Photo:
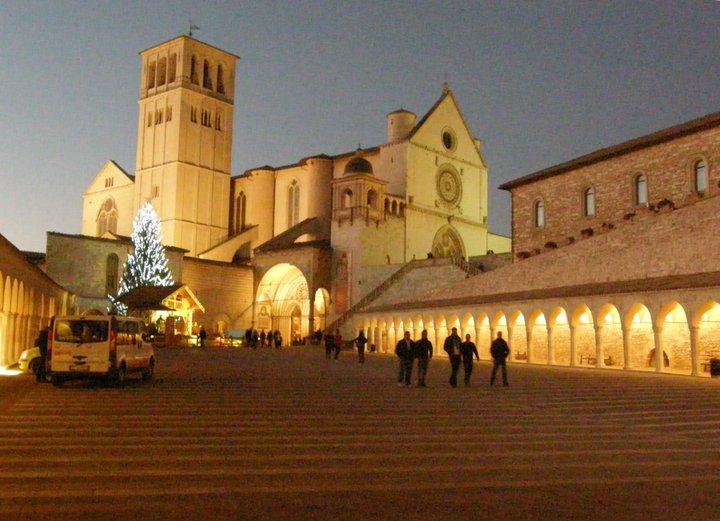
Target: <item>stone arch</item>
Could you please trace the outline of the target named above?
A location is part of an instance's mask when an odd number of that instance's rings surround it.
[[[552,309],[548,316],[548,343],[549,359],[548,363],[555,365],[570,365],[571,357],[571,337],[570,322],[567,312],[562,306]]]
[[[232,321],[230,317],[225,313],[217,313],[213,318],[212,327],[212,332],[217,333],[222,335],[228,333],[230,330],[232,325]]]
[[[510,314],[508,322],[508,343],[513,353],[513,358],[518,361],[522,361],[526,362],[528,357],[527,330],[527,326],[524,314],[519,310],[515,310]]]
[[[528,337],[529,341],[528,348],[528,361],[535,363],[547,364],[549,358],[548,345],[548,336],[547,321],[544,312],[539,309],[535,309],[529,316],[527,324]]]
[[[668,367],[663,367],[663,371],[682,374],[692,374],[692,358],[690,332],[686,311],[682,305],[676,301],[669,301],[663,305],[657,315],[656,322],[658,337],[658,343],[661,347],[663,353],[667,354]]]
[[[625,357],[625,345],[623,331],[623,321],[617,308],[614,304],[609,303],[604,305],[599,309],[595,323],[596,329],[596,336],[598,336],[602,351],[600,354],[602,359],[600,364],[612,367],[622,367],[626,364]],[[593,349],[593,357],[597,356],[597,350]]]
[[[628,310],[624,319],[628,348],[628,367],[633,369],[644,370],[655,370],[654,356],[655,346],[655,335],[653,329],[653,321],[652,316],[648,308],[643,303],[634,303]]]
[[[442,227],[437,231],[433,240],[432,253],[435,258],[450,257],[457,260],[463,260],[465,257],[465,247],[461,236],[452,225],[449,224]]]
[[[477,342],[476,333],[475,322],[474,318],[472,314],[467,311],[463,316],[461,320],[459,330],[459,334],[463,341],[465,341],[465,337],[468,333],[471,337],[471,341]]]
[[[475,327],[476,333],[475,338],[476,338],[475,342],[478,348],[480,359],[490,359],[489,348],[492,341],[492,337],[489,316],[484,312],[479,312],[475,318]]]
[[[696,342],[696,359],[699,366],[697,369],[699,375],[707,375],[709,367],[703,364],[708,364],[710,359],[715,358],[720,358],[720,303],[713,301],[709,301],[700,305],[693,315],[692,321],[692,325],[696,330],[697,339]]]
[[[301,270],[293,264],[281,263],[272,267],[264,273],[257,287],[253,317],[253,327],[259,331],[264,330],[279,330],[288,345],[299,342],[309,335],[309,323],[310,301],[307,280]]]

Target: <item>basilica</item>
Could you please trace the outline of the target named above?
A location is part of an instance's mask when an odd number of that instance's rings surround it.
[[[187,36],[181,36],[141,52],[136,164],[133,173],[110,160],[91,181],[83,197],[83,217],[80,235],[48,234],[47,272],[64,286],[76,290],[81,307],[105,309],[107,296],[116,291],[135,215],[141,206],[150,201],[161,220],[163,241],[170,253],[174,278],[192,291],[198,301],[193,320],[210,331],[279,330],[286,339],[302,339],[318,329],[343,325],[355,306],[413,260],[432,258],[432,264],[452,264],[450,279],[465,275],[489,253],[510,252],[510,239],[488,232],[488,170],[479,140],[473,135],[451,90],[446,84],[435,104],[421,117],[401,108],[386,116],[387,141],[379,145],[335,155],[313,155],[281,167],[261,166],[236,175],[232,172],[236,67],[239,57]],[[83,256],[74,259],[88,269],[82,286],[72,260],[60,258],[69,247]]]

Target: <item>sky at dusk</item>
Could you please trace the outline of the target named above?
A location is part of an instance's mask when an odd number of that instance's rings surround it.
[[[446,78],[472,131],[483,143],[483,152],[489,167],[490,229],[499,234],[510,235],[510,202],[508,193],[496,189],[502,183],[596,150],[720,110],[720,37],[720,2],[711,0],[419,1],[138,1],[2,0],[0,43],[0,233],[22,250],[45,251],[45,231],[80,233],[83,193],[103,165],[111,159],[134,175],[140,66],[138,52],[188,32],[190,18],[198,27],[195,38],[240,56],[236,72],[233,176],[262,165],[282,166],[319,153],[333,155],[386,142],[386,114],[402,107],[422,117],[441,94]]]

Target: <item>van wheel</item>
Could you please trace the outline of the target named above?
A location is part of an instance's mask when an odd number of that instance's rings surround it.
[[[116,386],[120,387],[124,387],[126,382],[126,367],[123,363],[115,372],[115,382]]]
[[[31,361],[29,365],[29,369],[32,374],[37,375],[40,367],[41,360],[40,358],[36,358]]]
[[[58,387],[58,388],[63,386],[64,384],[64,380],[61,376],[57,375],[52,375],[52,378],[51,376],[53,386]]]
[[[149,362],[148,368],[144,371],[143,370],[142,377],[143,381],[147,381],[153,378],[154,372],[154,367],[155,363],[153,358],[151,358]]]

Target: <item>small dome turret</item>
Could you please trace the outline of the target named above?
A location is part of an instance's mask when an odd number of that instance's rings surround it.
[[[361,157],[361,149],[358,150],[354,158],[349,161],[345,166],[344,175],[364,174],[368,174],[372,175],[373,171],[372,164],[367,160]]]

